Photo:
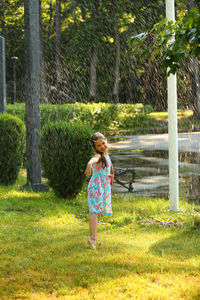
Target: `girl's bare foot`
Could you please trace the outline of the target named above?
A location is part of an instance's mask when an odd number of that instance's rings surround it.
[[[96,241],[91,239],[90,235],[88,238],[88,241],[91,246],[95,251],[96,249]]]

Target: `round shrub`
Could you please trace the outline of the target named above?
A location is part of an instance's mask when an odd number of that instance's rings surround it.
[[[54,123],[47,123],[43,128],[41,132],[39,147],[40,149],[41,162],[44,173],[44,176],[48,178],[49,184],[58,194],[64,197],[74,197],[81,191],[85,178],[84,170],[85,170],[87,163],[91,156],[92,148],[89,142],[91,135],[91,128],[83,124],[77,123],[74,124],[66,122],[59,121]]]
[[[19,171],[22,165],[24,151],[25,149],[25,127],[24,122],[17,117],[6,113],[7,114],[0,114],[0,183],[5,184],[13,184],[16,180],[18,176]]]

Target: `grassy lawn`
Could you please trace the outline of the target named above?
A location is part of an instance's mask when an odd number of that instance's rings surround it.
[[[193,118],[193,111],[191,110],[179,110],[177,111],[178,127],[178,131],[181,132],[186,132],[199,131],[200,129],[200,124],[199,120],[195,120],[195,118]],[[168,112],[153,112],[149,114],[148,113],[149,118],[156,121],[161,122],[163,123],[162,128],[166,122],[166,126],[168,122]]]
[[[164,111],[166,112],[152,112],[147,114],[145,120],[140,120],[140,121],[138,128],[137,125],[130,128],[129,129],[115,128],[112,130],[106,130],[108,131],[110,136],[125,135],[151,134],[158,134],[167,133],[168,131],[168,112]],[[180,108],[177,112],[178,127],[178,131],[179,133],[184,132],[189,132],[200,131],[200,121],[193,118],[193,111],[188,109],[189,110],[180,110]],[[145,123],[148,119],[148,123],[145,124]],[[151,124],[153,120],[154,124]]]
[[[160,121],[168,122],[168,112],[153,112],[149,114],[149,117],[155,120]],[[193,114],[192,110],[178,110],[177,112],[177,116],[178,120],[186,120],[191,117],[193,116]]]
[[[163,199],[147,198],[137,198],[133,196],[125,196],[113,195],[112,201],[114,213],[112,217],[101,217],[99,227],[99,242],[97,251],[92,250],[87,243],[88,229],[88,211],[86,190],[82,191],[75,199],[62,199],[57,197],[52,190],[46,193],[21,192],[19,186],[25,183],[25,176],[22,170],[16,185],[6,187],[0,185],[0,299],[120,299],[200,299],[200,220],[199,207],[188,204],[180,201],[181,213],[169,212],[169,202]]]

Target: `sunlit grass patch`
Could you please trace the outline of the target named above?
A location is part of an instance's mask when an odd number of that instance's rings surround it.
[[[147,115],[152,119],[159,121],[169,122],[168,121],[168,113],[167,111],[165,112],[152,112]],[[192,110],[178,110],[177,112],[177,116],[178,120],[181,120],[189,118],[193,116],[193,114]]]
[[[200,129],[200,124],[199,120],[198,120],[193,117],[193,111],[188,109],[186,110],[181,110],[181,109],[177,111],[178,127],[178,131],[181,132],[188,132],[199,131]],[[160,122],[168,123],[168,112],[152,112],[148,114],[148,117],[153,120]],[[163,123],[162,126],[164,125]]]
[[[5,196],[5,198],[9,198],[10,200],[15,199],[21,199],[19,198],[23,199],[28,198],[28,199],[35,198],[41,198],[42,196],[41,194],[37,193],[30,192],[24,191],[23,192],[21,191],[11,190],[13,191],[9,191]]]
[[[69,225],[70,224],[75,226],[79,224],[80,222],[80,220],[75,217],[75,215],[66,212],[66,213],[55,215],[57,216],[49,216],[45,217],[40,220],[40,224],[46,227],[53,228],[63,228]]]
[[[199,282],[193,277],[185,277],[181,275],[177,276],[173,276],[172,274],[167,274],[163,275],[159,273],[152,274],[154,276],[135,274],[132,276],[126,276],[115,279],[102,284],[102,286],[94,287],[91,292],[91,300],[93,295],[96,299],[107,299],[105,298],[114,299],[156,299],[154,300],[161,299],[194,299],[189,297],[196,296],[194,291],[195,285]],[[116,288],[113,291],[113,286]],[[186,291],[187,295],[183,292]],[[192,281],[194,278],[194,282]]]

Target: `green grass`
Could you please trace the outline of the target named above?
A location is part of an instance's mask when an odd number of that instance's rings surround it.
[[[193,111],[191,110],[178,110],[177,113],[178,127],[178,131],[181,132],[186,132],[199,131],[200,129],[200,121],[195,119],[193,116]],[[149,114],[148,113],[149,118],[155,121],[163,123],[162,128],[163,133],[164,132],[167,132],[168,114],[168,112],[153,112]],[[165,129],[163,126],[165,123],[166,123]],[[159,127],[158,130],[159,132]]]
[[[133,127],[128,129],[116,128],[113,130],[107,130],[106,135],[107,133],[111,136],[124,135],[148,134],[158,134],[167,133],[168,131],[168,112],[152,112],[147,114],[145,119],[139,121],[139,126],[134,125]],[[191,110],[178,110],[177,113],[178,127],[178,131],[179,133],[184,132],[188,132],[199,131],[200,129],[200,121],[195,119],[193,116],[193,111]]]
[[[168,122],[168,112],[151,112],[153,113],[149,113],[149,117],[155,120],[160,121]],[[178,110],[177,115],[178,120],[185,120],[193,116],[193,114],[192,110]]]
[[[46,193],[20,192],[20,186],[25,183],[25,175],[23,170],[16,184],[8,187],[0,185],[0,299],[120,299],[196,299],[200,299],[200,268],[199,264],[200,244],[200,216],[198,212],[199,206],[192,207],[187,202],[180,202],[181,212],[169,212],[169,202],[163,199],[126,197],[115,194],[112,196],[113,212],[113,217],[101,217],[99,226],[98,235],[99,244],[96,252],[91,249],[87,242],[89,218],[88,214],[87,197],[85,188],[75,199],[64,199],[56,197],[52,190]]]

